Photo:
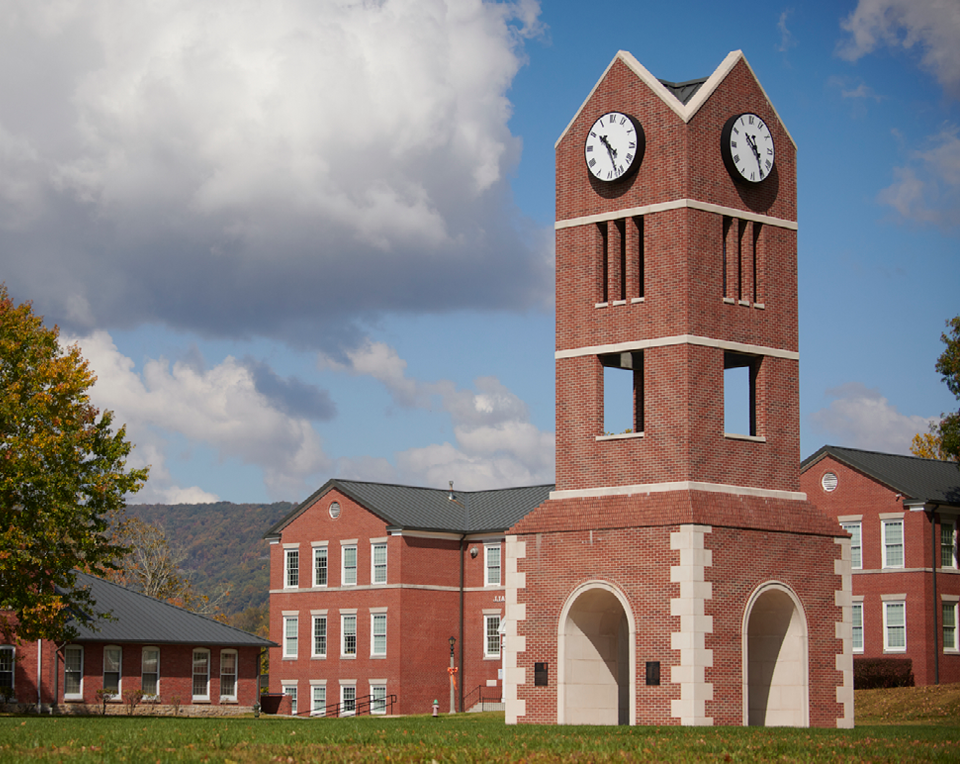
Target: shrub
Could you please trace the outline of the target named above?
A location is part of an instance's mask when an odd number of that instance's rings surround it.
[[[854,688],[858,690],[899,687],[911,687],[915,684],[912,669],[912,658],[854,658]]]

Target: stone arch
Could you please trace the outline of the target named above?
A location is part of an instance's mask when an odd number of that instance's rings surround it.
[[[579,586],[570,594],[561,611],[558,627],[557,678],[557,702],[558,724],[632,725],[636,717],[636,698],[635,685],[636,667],[635,622],[627,599],[619,589],[604,581],[589,581]]]
[[[790,587],[780,582],[772,581],[761,585],[752,593],[745,610],[742,629],[744,725],[809,727],[808,629],[802,603]]]

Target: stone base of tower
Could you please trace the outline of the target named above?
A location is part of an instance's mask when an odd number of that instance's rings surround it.
[[[508,723],[683,725],[854,726],[850,611],[850,542],[808,502],[689,490],[636,495],[549,500],[512,529],[506,546],[507,588],[504,693]]]

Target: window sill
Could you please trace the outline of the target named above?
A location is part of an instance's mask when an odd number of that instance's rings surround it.
[[[732,298],[723,297],[722,300],[724,304],[735,304],[735,300]]]
[[[618,440],[636,438],[642,438],[645,434],[642,432],[631,432],[627,433],[623,433],[607,435],[601,435],[594,437],[597,442],[603,441]]]
[[[631,298],[631,304],[635,304],[642,303],[645,301],[645,297],[637,297],[635,298]]]
[[[324,653],[324,655],[315,655],[311,656],[311,660],[326,660],[327,657]]]
[[[343,654],[340,656],[341,660],[354,660],[357,658],[356,654],[352,654],[344,655]]]
[[[284,655],[281,660],[288,661],[294,661],[298,660],[298,656],[294,655],[292,656],[288,655]]]
[[[626,305],[628,301],[624,300],[616,300],[612,302],[612,305],[615,306]]]
[[[501,656],[499,655],[485,655],[483,659],[485,661],[499,661],[501,660]]]
[[[733,433],[728,433],[724,432],[724,438],[734,440],[739,440],[751,442],[765,443],[767,439],[763,436],[755,436]]]
[[[219,702],[223,705],[229,705],[233,704],[234,705],[238,704],[237,698],[233,697],[221,697]]]
[[[192,703],[196,705],[207,705],[211,704],[210,698],[192,698]]]
[[[886,654],[903,654],[907,652],[906,648],[884,648],[883,653]]]
[[[379,660],[386,659],[386,654],[378,654],[374,655],[372,654],[369,656],[371,660]]]
[[[64,696],[64,703],[83,703],[85,699],[81,696]]]
[[[604,308],[608,306],[608,302],[598,302],[600,303],[595,303],[595,308]]]

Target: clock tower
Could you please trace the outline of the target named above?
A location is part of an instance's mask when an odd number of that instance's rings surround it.
[[[809,503],[799,487],[796,146],[741,52],[732,52],[708,78],[679,84],[655,79],[631,54],[620,51],[556,143],[556,487],[549,500],[513,528],[507,544],[507,596],[504,689],[508,723],[536,723],[851,726],[853,722],[849,538]]]

